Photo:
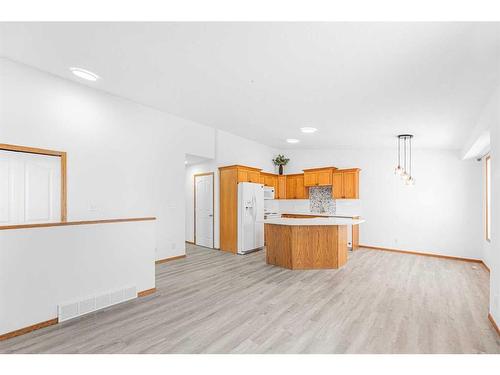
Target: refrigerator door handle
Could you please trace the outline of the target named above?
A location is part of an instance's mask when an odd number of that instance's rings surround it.
[[[252,200],[253,212],[252,211],[253,221],[257,220],[256,219],[257,212],[256,214],[257,208],[257,202],[255,194],[252,196]]]

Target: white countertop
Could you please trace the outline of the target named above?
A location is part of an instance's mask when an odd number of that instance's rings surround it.
[[[264,225],[265,224],[285,225],[292,226],[317,226],[324,225],[322,226],[345,225],[358,225],[366,221],[363,219],[340,218],[336,217],[319,217],[317,218],[274,218],[263,220]]]
[[[279,214],[301,215],[305,215],[318,216],[327,217],[346,218],[352,218],[360,216],[358,215],[345,215],[339,214],[321,213],[306,211],[283,211],[278,213],[281,213]]]

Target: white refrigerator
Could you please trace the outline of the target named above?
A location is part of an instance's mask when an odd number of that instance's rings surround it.
[[[238,184],[238,254],[245,254],[264,247],[264,187],[262,184],[242,182]]]

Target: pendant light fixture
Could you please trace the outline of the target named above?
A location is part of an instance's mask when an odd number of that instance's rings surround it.
[[[398,164],[394,172],[396,176],[400,176],[401,180],[408,186],[412,186],[416,183],[412,175],[412,141],[413,135],[409,134],[401,134],[397,136],[398,140]]]

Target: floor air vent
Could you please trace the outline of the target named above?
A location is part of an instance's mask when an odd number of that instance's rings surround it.
[[[59,322],[65,321],[80,316],[123,302],[136,298],[137,294],[136,287],[129,287],[113,291],[76,301],[64,303],[58,306],[58,318]]]

